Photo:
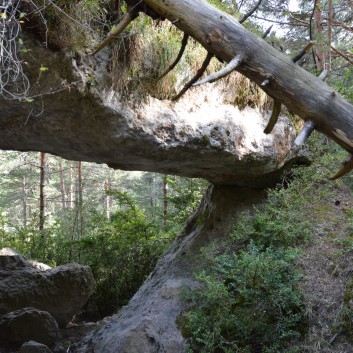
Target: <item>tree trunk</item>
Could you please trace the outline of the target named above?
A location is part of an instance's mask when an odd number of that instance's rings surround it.
[[[43,230],[44,229],[45,217],[45,195],[44,191],[45,185],[45,172],[46,154],[42,152],[40,154],[40,194],[39,219],[39,230]]]
[[[78,198],[76,206],[77,208],[79,224],[78,225],[78,231],[79,237],[83,237],[83,191],[82,170],[82,162],[78,160],[77,165],[77,187],[78,189],[77,194]]]
[[[23,176],[22,179],[22,207],[23,213],[22,211],[23,217],[23,227],[26,227],[27,225],[28,214],[27,213],[27,189],[26,176]]]
[[[65,188],[65,182],[63,174],[63,168],[61,159],[58,163],[58,167],[60,187],[61,198],[63,214],[64,214],[67,207],[67,202]]]
[[[349,152],[353,153],[353,106],[342,98],[338,93],[319,79],[291,61],[287,56],[273,48],[263,40],[240,25],[237,20],[215,8],[203,1],[175,0],[145,0],[146,5],[159,15],[168,19],[184,32],[192,36],[210,52],[220,59],[229,62],[238,54],[242,54],[245,58],[243,62],[236,70],[241,73],[262,87],[268,95],[281,102],[292,112],[297,114],[306,121],[313,120],[316,129],[330,137]]]
[[[163,220],[164,226],[166,229],[167,224],[168,208],[168,179],[167,175],[164,175],[163,178]]]
[[[107,177],[104,182],[104,189],[105,193],[104,202],[104,206],[107,220],[110,221],[111,217],[111,211],[112,201],[112,197],[107,193],[111,188],[111,182],[109,177]]]
[[[73,163],[70,163],[69,172],[69,178],[70,182],[68,194],[69,195],[68,200],[69,206],[72,210],[74,207],[74,199],[75,201],[74,194],[74,168],[72,164]]]
[[[324,69],[325,59],[324,48],[323,25],[322,8],[322,4],[321,0],[316,0],[314,6],[314,29],[316,45],[315,56],[315,62],[317,70],[321,71]]]

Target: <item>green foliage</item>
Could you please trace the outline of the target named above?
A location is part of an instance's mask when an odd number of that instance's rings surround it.
[[[202,196],[208,186],[208,182],[200,179],[189,179],[170,176],[167,179],[169,192],[168,196],[169,208],[167,222],[167,231],[170,233],[175,233],[181,228],[177,226],[186,222],[189,217],[193,214],[198,206]]]
[[[344,73],[342,78],[339,80],[335,80],[332,84],[339,92],[346,99],[351,103],[353,103],[353,68],[347,68]]]
[[[63,263],[74,260],[82,264],[90,266],[97,284],[97,288],[86,309],[86,314],[103,317],[112,313],[127,303],[153,269],[159,257],[170,242],[170,238],[164,237],[155,225],[147,220],[147,216],[126,193],[110,190],[110,194],[114,196],[119,205],[120,209],[111,216],[111,220],[107,221],[105,215],[99,214],[93,215],[87,235],[79,239],[62,243],[63,248],[62,255],[67,255],[59,260]]]
[[[291,250],[279,250],[269,247],[264,250],[251,242],[246,248],[238,253],[233,253],[215,257],[210,275],[203,272],[196,277],[204,287],[200,290],[192,293],[192,303],[196,309],[186,314],[186,327],[184,331],[190,335],[191,346],[195,352],[209,353],[220,352],[230,353],[237,352],[241,353],[254,352],[282,352],[289,340],[300,337],[306,328],[302,293],[296,287],[301,277],[293,268],[297,253]]]

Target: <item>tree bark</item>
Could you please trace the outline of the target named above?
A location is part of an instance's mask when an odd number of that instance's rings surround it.
[[[322,1],[320,0],[316,0],[314,6],[314,30],[316,43],[315,58],[316,68],[320,71],[324,70],[325,59],[323,37],[323,26],[322,5]]]
[[[60,191],[61,195],[62,207],[63,213],[65,213],[67,206],[67,202],[65,188],[65,182],[63,174],[63,168],[61,159],[58,163],[58,169],[60,184]]]
[[[43,230],[44,229],[45,217],[45,196],[44,192],[45,184],[45,169],[46,157],[45,153],[41,152],[40,155],[40,195],[39,216],[39,230]]]
[[[263,90],[270,96],[280,101],[290,110],[305,120],[312,120],[315,124],[315,128],[335,141],[349,152],[353,153],[353,106],[322,81],[291,61],[288,57],[274,48],[239,24],[237,20],[215,8],[203,1],[175,0],[145,0],[146,5],[158,14],[170,20],[177,27],[194,38],[218,58],[228,62],[241,52],[246,58],[237,70],[259,85],[269,79],[269,84],[262,86]]]
[[[168,180],[167,175],[164,175],[163,178],[163,220],[164,226],[166,229],[167,225],[168,209]]]
[[[23,223],[23,227],[26,227],[27,225],[28,214],[27,213],[27,187],[26,176],[22,176],[22,205]]]

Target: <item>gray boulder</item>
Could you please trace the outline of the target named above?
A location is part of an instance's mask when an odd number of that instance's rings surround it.
[[[21,347],[18,353],[52,353],[52,352],[46,345],[33,341],[28,341],[30,342],[25,342]]]
[[[0,341],[8,343],[21,344],[27,341],[32,340],[45,344],[50,345],[57,341],[60,336],[59,329],[56,321],[48,312],[39,310],[31,307],[27,307],[9,313],[3,316],[0,320]]]
[[[0,251],[0,316],[8,313],[12,311],[31,306],[37,309],[49,312],[55,319],[60,327],[65,327],[75,314],[79,312],[86,303],[91,295],[95,287],[95,283],[91,271],[89,267],[75,264],[71,264],[50,268],[30,262],[20,255],[16,254],[10,255],[6,255],[7,251]]]

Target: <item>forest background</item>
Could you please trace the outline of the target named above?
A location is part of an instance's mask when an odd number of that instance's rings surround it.
[[[158,259],[182,228],[183,224],[196,209],[207,186],[205,181],[149,173],[114,171],[104,166],[65,160],[42,153],[22,153],[3,150],[1,154],[0,211],[0,245],[14,248],[26,256],[53,265],[75,262],[90,265],[97,282],[97,291],[85,311],[87,317],[98,319],[115,312],[128,301],[153,269]],[[298,247],[310,241],[310,219],[303,219],[302,210],[313,205],[321,207],[345,186],[351,191],[353,184],[350,174],[337,183],[326,180],[338,162],[344,159],[344,154],[339,147],[315,133],[305,150],[312,164],[286,173],[278,187],[268,191],[268,202],[250,221],[247,214],[230,236],[231,252],[215,256],[212,249],[205,249],[205,256],[210,262],[210,272],[196,274],[204,286],[202,292],[190,296],[189,300],[200,306],[200,311],[191,311],[185,316],[185,335],[190,337],[191,349],[204,352],[233,351],[236,346],[239,352],[277,352],[288,348],[288,344],[304,336],[308,329],[305,295],[299,287]],[[317,75],[326,70],[326,81],[348,100],[353,102],[353,51],[352,47],[353,17],[353,3],[349,0],[333,0],[297,1],[298,8],[289,7],[289,1],[265,0],[259,1],[211,0],[212,4],[240,19],[257,5],[257,9],[243,24],[280,50],[292,57],[312,43],[297,64]],[[155,84],[155,80],[172,62],[180,47],[181,35],[167,23],[152,24],[149,18],[141,16],[112,47],[112,55],[117,59],[111,68],[121,78],[115,87],[126,100],[142,99],[148,94],[161,99],[170,99],[201,64],[204,51],[197,43],[191,41],[179,65],[164,79]],[[64,48],[72,52],[91,49],[99,38],[103,38],[126,8],[124,2],[103,0],[70,1],[58,0],[43,8],[40,2],[31,1],[32,5],[41,9],[39,19],[48,29],[45,40],[49,47]],[[260,90],[239,75],[233,75],[227,83],[237,87],[237,94],[231,103],[243,108],[250,106],[265,112],[271,109],[271,102],[262,98]],[[342,333],[351,330],[352,314],[347,303],[344,318],[335,329]],[[348,227],[347,238],[341,250],[346,253],[352,251],[351,231]],[[255,324],[246,319],[255,315],[260,310],[277,314],[261,315],[262,319]],[[302,125],[297,117],[284,110],[299,131]],[[17,16],[30,24],[35,20],[23,11]],[[227,314],[214,309],[221,297]],[[347,207],[346,222],[352,225],[352,211]],[[283,300],[281,306],[273,299],[280,290]],[[210,70],[222,65],[213,59]],[[50,73],[50,68],[39,68],[43,75]],[[265,334],[273,324],[273,335]],[[231,331],[237,331],[236,337],[229,337]],[[63,29],[53,31],[54,26]]]

